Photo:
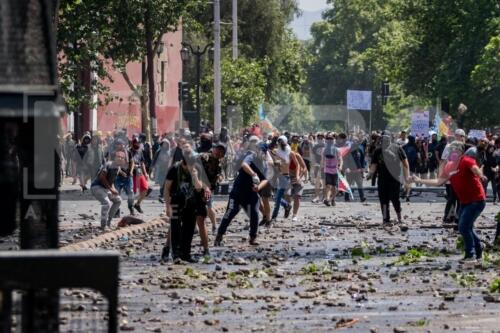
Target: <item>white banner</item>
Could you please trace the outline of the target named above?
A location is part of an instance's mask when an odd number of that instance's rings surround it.
[[[416,137],[428,137],[429,135],[429,111],[425,111],[421,112],[417,111],[412,113],[412,117],[411,134]]]
[[[485,138],[486,138],[486,131],[482,130],[471,129],[468,134],[468,137],[471,138],[475,138],[479,140]]]
[[[347,90],[347,110],[366,110],[370,111],[372,108],[372,91]]]

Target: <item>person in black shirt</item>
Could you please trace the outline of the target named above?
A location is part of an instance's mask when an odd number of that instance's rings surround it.
[[[132,141],[132,145],[130,151],[134,163],[133,174],[133,187],[134,193],[138,193],[137,199],[135,205],[133,206],[139,213],[143,213],[141,206],[142,202],[148,193],[149,187],[149,177],[146,168],[145,160],[142,147],[138,139],[134,138]]]
[[[232,190],[230,194],[226,211],[220,224],[214,246],[220,246],[224,235],[230,223],[243,207],[250,218],[250,237],[249,241],[250,245],[259,245],[256,241],[259,219],[258,210],[259,212],[259,197],[258,192],[266,186],[267,181],[263,173],[265,162],[259,154],[259,140],[256,136],[249,139],[249,146],[242,163],[237,176],[234,181]]]
[[[378,192],[384,224],[390,224],[390,208],[389,203],[392,202],[398,218],[398,222],[402,222],[401,213],[401,205],[399,196],[401,184],[408,184],[409,174],[409,167],[407,158],[405,152],[399,145],[392,143],[392,137],[388,134],[384,134],[382,138],[382,147],[375,149],[370,167],[370,173],[368,178],[371,178],[376,171],[378,174]],[[401,174],[404,174],[404,179],[401,179]]]
[[[203,189],[203,185],[199,178],[199,170],[195,167],[196,161],[195,154],[189,144],[183,145],[183,160],[174,164],[167,173],[164,192],[167,216],[170,218],[170,230],[166,245],[164,246],[161,257],[164,261],[168,259],[170,247],[171,243],[172,255],[175,263],[181,260],[190,262],[194,262],[191,256],[191,245],[196,222],[196,216],[205,215],[206,217],[206,206],[199,204],[203,200],[207,199],[198,197],[206,194],[201,192]]]

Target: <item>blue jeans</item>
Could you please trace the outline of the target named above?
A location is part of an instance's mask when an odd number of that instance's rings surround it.
[[[284,205],[283,204],[282,200],[285,194],[289,189],[291,185],[290,182],[290,177],[287,175],[279,175],[278,180],[277,189],[275,195],[275,204],[273,209],[272,218],[273,219],[277,218],[279,211],[280,205]],[[288,206],[283,206],[286,207]]]
[[[117,176],[114,185],[120,196],[122,189],[126,193],[127,197],[127,201],[129,209],[133,206],[134,198],[133,188],[132,177],[127,177]]]
[[[481,247],[480,240],[474,230],[474,223],[484,209],[485,207],[485,201],[479,201],[464,205],[461,205],[459,217],[459,230],[464,239],[465,253],[465,257],[473,257],[474,253],[477,255],[481,252]]]

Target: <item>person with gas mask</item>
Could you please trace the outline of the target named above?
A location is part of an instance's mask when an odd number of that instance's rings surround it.
[[[250,232],[249,244],[255,246],[259,244],[256,242],[259,220],[259,193],[268,183],[263,172],[265,160],[259,147],[260,139],[255,136],[249,137],[248,149],[242,162],[237,176],[234,181],[232,190],[230,194],[226,211],[219,226],[214,246],[220,246],[224,235],[230,223],[243,207],[250,219]]]
[[[385,132],[382,137],[382,146],[375,149],[371,163],[368,178],[370,180],[377,171],[378,177],[378,192],[381,208],[383,220],[383,225],[390,225],[390,202],[392,202],[397,215],[398,222],[402,223],[400,196],[399,196],[402,183],[406,186],[410,183],[409,174],[409,164],[405,153],[401,146],[393,142],[390,132]]]
[[[200,171],[196,166],[196,154],[192,149],[191,145],[186,143],[182,148],[183,157],[181,161],[174,164],[169,170],[166,177],[164,192],[164,197],[167,215],[170,219],[170,230],[167,237],[167,241],[162,251],[161,258],[164,261],[168,260],[170,249],[172,250],[172,256],[175,264],[181,261],[196,262],[191,256],[191,246],[196,223],[196,216],[206,216],[206,205],[201,204],[200,196],[203,190],[203,184],[200,178]]]

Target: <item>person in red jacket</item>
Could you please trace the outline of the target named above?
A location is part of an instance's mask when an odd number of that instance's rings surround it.
[[[474,230],[474,222],[485,208],[486,196],[482,183],[486,178],[477,164],[472,152],[463,153],[465,148],[463,143],[454,142],[454,148],[461,157],[453,164],[450,162],[450,167],[445,167],[443,172],[438,179],[432,180],[425,180],[414,176],[413,180],[417,183],[434,186],[440,186],[444,184],[449,180],[452,188],[456,194],[460,203],[459,224],[459,230],[464,239],[465,253],[464,262],[475,262],[474,254],[479,261],[482,257],[483,251],[480,240]]]

